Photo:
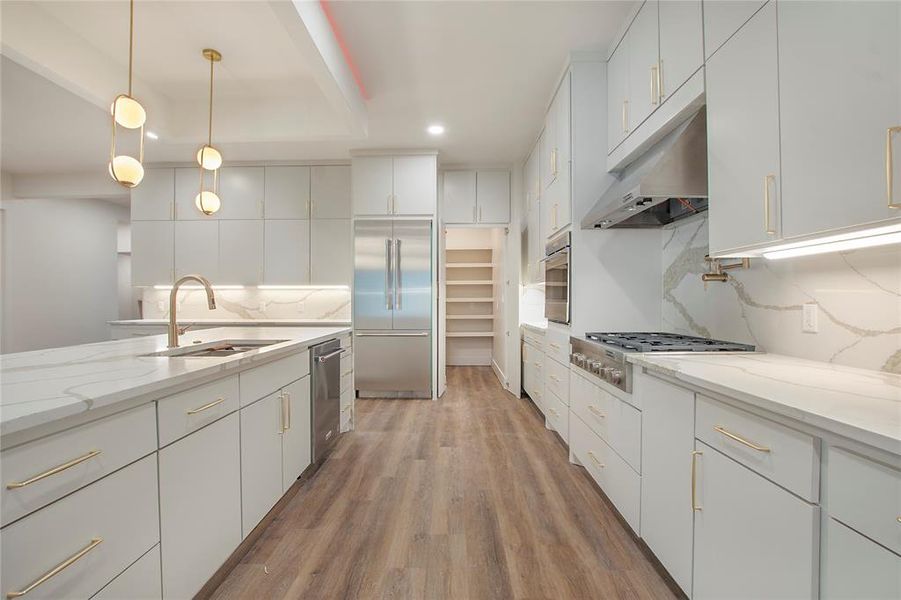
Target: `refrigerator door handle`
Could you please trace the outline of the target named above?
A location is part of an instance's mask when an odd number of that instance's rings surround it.
[[[430,331],[406,332],[400,332],[397,331],[393,332],[355,332],[355,337],[426,337],[430,335]]]
[[[394,276],[395,298],[395,304],[396,310],[402,310],[402,295],[403,291],[401,257],[401,244],[402,240],[396,238],[394,242],[395,248],[395,265]]]
[[[386,263],[385,276],[385,306],[387,310],[392,310],[393,291],[392,287],[392,263],[391,240],[387,238],[385,240],[385,259]]]

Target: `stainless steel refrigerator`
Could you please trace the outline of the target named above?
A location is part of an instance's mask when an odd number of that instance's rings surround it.
[[[433,304],[432,275],[432,225],[430,221],[410,220],[366,220],[355,222],[354,320],[354,364],[356,388],[360,397],[429,398],[432,392],[432,359],[431,328]]]

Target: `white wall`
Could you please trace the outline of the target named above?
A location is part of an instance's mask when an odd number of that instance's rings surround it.
[[[2,255],[3,259],[3,292],[2,352],[6,353],[108,340],[107,321],[119,318],[117,232],[118,224],[129,220],[129,209],[106,201],[89,199],[13,199],[5,193],[2,201],[3,215]]]

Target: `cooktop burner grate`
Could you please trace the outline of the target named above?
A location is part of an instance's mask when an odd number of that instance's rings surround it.
[[[599,332],[586,334],[586,338],[593,341],[617,347],[625,351],[642,352],[747,352],[754,351],[755,347],[751,345],[671,333],[653,332],[621,332],[610,333]]]

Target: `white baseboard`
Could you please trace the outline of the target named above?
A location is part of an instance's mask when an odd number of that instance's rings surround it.
[[[508,385],[507,380],[505,375],[497,363],[493,358],[490,365],[502,386],[507,389]]]

